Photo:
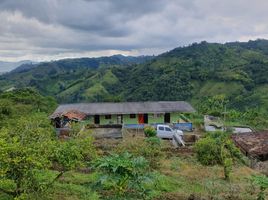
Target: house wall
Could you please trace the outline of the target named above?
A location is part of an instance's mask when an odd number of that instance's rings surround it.
[[[170,123],[178,123],[180,119],[180,113],[178,112],[173,112],[175,113],[170,113]]]
[[[138,124],[138,114],[135,114],[135,118],[130,118],[130,115],[128,114],[124,115],[123,116],[123,120],[124,124]]]
[[[164,113],[160,113],[162,114],[148,114],[148,122],[149,124],[160,123],[164,123]]]
[[[108,124],[117,124],[117,115],[111,115],[111,119],[105,119],[105,115],[101,115],[100,118],[100,123],[101,125]]]
[[[160,113],[162,114],[148,114],[148,124],[163,123],[164,123],[164,113]],[[111,119],[105,119],[105,115],[101,115],[100,118],[100,123],[101,125],[110,124],[117,124],[117,115],[111,115]],[[123,123],[126,124],[138,124],[138,114],[136,114],[135,118],[130,118],[130,116],[129,114],[125,114],[124,116],[123,114]],[[179,121],[180,117],[180,113],[176,112],[174,113],[170,113],[170,122],[172,123],[176,123]],[[88,120],[87,120],[89,124],[94,124],[94,116],[90,116]]]

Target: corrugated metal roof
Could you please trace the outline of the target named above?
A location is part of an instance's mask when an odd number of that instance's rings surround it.
[[[156,113],[179,112],[195,112],[194,108],[188,103],[184,101],[160,101],[156,102],[134,102],[112,103],[86,103],[66,104],[60,105],[51,116],[51,118],[54,118],[65,113],[69,111],[76,111],[84,113],[88,115],[94,115],[117,114],[129,114],[136,113],[134,114],[143,113]]]
[[[253,156],[257,155],[258,156],[268,154],[268,132],[248,132],[250,133],[245,133],[233,134],[232,137],[235,142],[242,150],[247,152],[248,153]]]
[[[72,111],[67,111],[67,112],[62,114],[62,116],[67,117],[69,119],[77,120],[80,121],[86,118],[87,115],[86,114],[75,110],[70,110]]]

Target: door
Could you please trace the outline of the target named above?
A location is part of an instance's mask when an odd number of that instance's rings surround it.
[[[164,123],[170,123],[170,113],[165,113],[164,116]]]
[[[167,127],[165,127],[165,137],[168,138],[172,138],[173,136],[173,130],[171,128]]]
[[[144,115],[142,114],[138,114],[138,123],[140,124],[144,124]]]
[[[59,118],[55,118],[55,127],[57,128],[61,128],[61,119]]]
[[[94,124],[100,124],[100,116],[99,115],[95,115],[94,118]]]
[[[117,115],[117,124],[122,124],[123,122],[123,115]]]
[[[147,124],[148,124],[148,114],[144,114],[143,117],[144,115],[144,123]]]

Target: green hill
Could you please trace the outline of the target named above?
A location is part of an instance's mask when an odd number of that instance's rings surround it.
[[[97,78],[93,78],[97,76],[101,79],[101,76],[106,74],[105,70],[112,67],[127,67],[135,64],[139,64],[147,61],[153,58],[152,56],[143,56],[135,57],[129,56],[116,55],[109,57],[89,58],[67,59],[51,62],[47,62],[25,67],[26,66],[21,66],[14,70],[0,77],[0,89],[4,91],[12,87],[20,88],[27,87],[33,87],[39,90],[43,95],[51,95],[57,97],[59,101],[76,101],[81,97],[69,96],[78,93],[82,96],[81,91],[85,91],[94,85]],[[112,77],[111,73],[107,73],[106,78],[108,83]]]
[[[186,47],[180,47],[155,57],[130,57],[118,56],[94,58],[69,59],[46,63],[42,63],[25,71],[13,72],[1,76],[0,81],[0,89],[5,90],[12,86],[19,87],[29,86],[38,89],[42,94],[55,96],[59,102],[110,101],[135,101],[158,100],[186,100],[190,101],[197,106],[205,99],[217,95],[223,95],[228,103],[228,108],[243,111],[250,109],[256,109],[264,111],[268,111],[268,96],[266,95],[268,88],[268,40],[257,40],[242,43],[236,42],[223,44],[202,42],[193,44]]]

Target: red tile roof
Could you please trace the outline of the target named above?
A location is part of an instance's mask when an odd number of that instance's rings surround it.
[[[72,120],[76,120],[80,121],[86,118],[87,115],[85,113],[74,110],[70,110],[72,111],[69,111],[65,113],[62,114],[62,116]]]

